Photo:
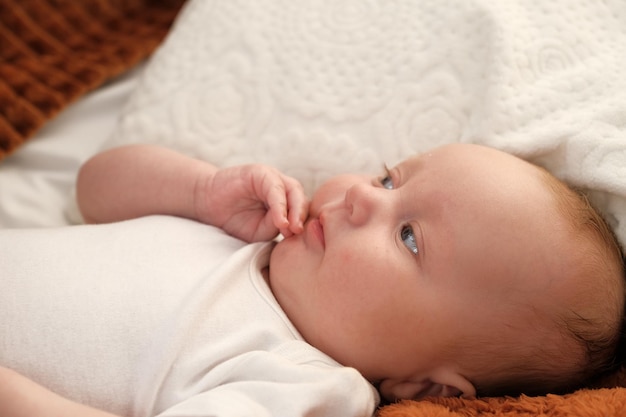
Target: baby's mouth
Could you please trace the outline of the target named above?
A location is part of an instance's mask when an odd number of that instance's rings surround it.
[[[325,238],[324,231],[322,223],[319,218],[310,218],[306,225],[307,231],[313,239],[320,243],[323,248],[325,248]]]

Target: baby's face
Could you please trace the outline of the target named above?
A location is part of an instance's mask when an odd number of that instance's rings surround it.
[[[313,196],[310,215],[303,233],[284,240],[273,251],[270,264],[270,283],[278,301],[307,341],[345,365],[354,366],[372,381],[423,374],[425,378],[438,367],[447,365],[460,337],[489,336],[504,324],[517,323],[532,305],[556,302],[553,294],[558,286],[548,277],[555,277],[563,266],[552,254],[553,249],[563,244],[565,227],[558,219],[550,193],[539,179],[536,168],[507,154],[474,145],[449,145],[409,159],[379,176],[340,176],[327,181]]]

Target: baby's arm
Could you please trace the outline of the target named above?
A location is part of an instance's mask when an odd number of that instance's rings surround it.
[[[77,180],[77,199],[83,218],[89,223],[105,223],[135,218],[152,214],[169,214],[190,218],[194,218],[194,188],[199,177],[214,175],[217,170],[214,166],[182,155],[164,148],[140,145],[131,145],[105,151],[94,156],[81,167]]]
[[[72,416],[79,417],[115,417],[115,415],[74,402],[62,397],[35,383],[31,380],[7,368],[0,367],[0,415],[4,417],[57,417],[61,416],[68,417]]]
[[[302,230],[302,223],[308,214],[308,201],[299,182],[270,167],[258,164],[219,169],[209,163],[189,157],[165,148],[148,145],[131,145],[105,151],[88,160],[81,168],[77,182],[77,195],[79,207],[86,221],[92,223],[114,222],[154,214],[164,214],[190,218],[222,228],[232,235],[248,241],[269,240],[279,233],[289,236]]]

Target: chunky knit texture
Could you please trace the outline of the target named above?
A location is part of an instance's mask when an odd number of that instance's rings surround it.
[[[583,390],[567,395],[551,395],[539,397],[529,397],[523,396],[519,398],[504,397],[477,399],[443,398],[433,398],[422,402],[412,401],[406,401],[384,407],[379,411],[377,417],[473,417],[477,416],[488,417],[587,417],[622,416],[626,415],[626,388],[614,388],[613,389]]]
[[[0,0],[0,160],[14,151],[38,130],[42,125],[75,99],[135,65],[150,54],[162,40],[184,0]]]

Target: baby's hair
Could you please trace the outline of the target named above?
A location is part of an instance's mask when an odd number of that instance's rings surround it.
[[[626,295],[626,280],[623,250],[614,232],[599,212],[592,206],[584,193],[567,185],[540,167],[540,178],[553,194],[558,212],[566,221],[580,251],[577,255],[577,270],[575,274],[587,285],[582,291],[591,287],[604,286],[602,305],[593,305],[600,313],[591,317],[577,311],[569,311],[556,318],[556,326],[562,333],[555,338],[562,340],[557,346],[550,346],[555,337],[546,330],[544,346],[509,346],[506,352],[490,352],[502,361],[502,367],[474,381],[478,394],[488,396],[501,395],[563,393],[591,384],[597,379],[618,369],[622,365]]]
[[[595,274],[596,284],[607,285],[613,300],[606,300],[609,316],[604,324],[585,317],[575,316],[563,321],[571,336],[580,343],[584,349],[586,362],[582,364],[580,378],[583,383],[590,383],[592,379],[617,370],[622,365],[622,342],[624,331],[624,321],[626,301],[626,269],[623,248],[614,232],[602,215],[593,207],[584,191],[568,186],[557,179],[545,170],[541,170],[545,182],[552,189],[557,201],[557,207],[571,223],[572,228],[576,231],[576,237],[582,241],[590,238],[596,251],[586,251],[587,261],[584,273]]]

